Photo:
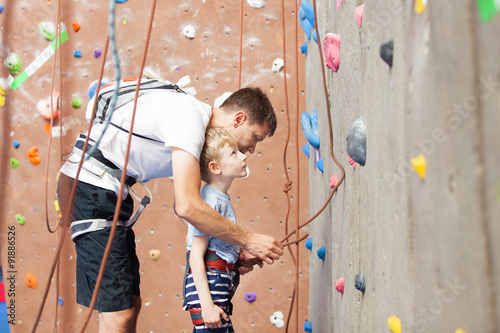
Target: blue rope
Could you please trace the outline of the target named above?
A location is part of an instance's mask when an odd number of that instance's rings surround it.
[[[115,14],[116,0],[110,0],[110,5],[108,18],[109,30],[109,37],[113,59],[115,75],[114,78],[116,83],[113,91],[113,95],[110,103],[109,110],[105,124],[101,134],[95,144],[91,148],[88,152],[88,154],[85,158],[86,161],[97,149],[108,127],[115,109],[116,102],[118,97],[118,92],[120,85],[120,70],[118,54],[116,46],[115,35]],[[97,87],[97,91],[94,98],[98,98],[98,91],[100,87]]]

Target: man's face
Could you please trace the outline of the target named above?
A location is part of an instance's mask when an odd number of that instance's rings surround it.
[[[269,132],[269,126],[267,123],[262,125],[254,124],[249,124],[247,120],[243,125],[237,127],[235,130],[239,137],[239,143],[238,141],[239,150],[243,153],[249,152],[252,154],[254,153],[257,143],[263,141],[267,136]]]

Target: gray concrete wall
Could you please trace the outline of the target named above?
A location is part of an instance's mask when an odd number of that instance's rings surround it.
[[[343,1],[338,11],[336,1],[317,2],[318,20],[321,35],[332,32],[341,36],[340,66],[337,74],[325,67],[332,119],[335,154],[346,170],[346,178],[326,210],[310,226],[313,248],[310,255],[310,295],[309,316],[314,332],[388,332],[387,319],[394,314],[400,318],[404,332],[455,332],[459,327],[468,332],[498,332],[500,328],[500,282],[500,203],[498,197],[500,177],[500,133],[500,74],[499,50],[500,15],[487,23],[481,23],[475,1],[430,1],[423,14],[415,13],[413,1],[392,0],[366,2],[361,29],[355,24],[354,11],[363,1]],[[310,40],[306,62],[307,111],[318,110],[321,155],[325,159],[324,174],[314,167],[314,157],[309,160],[310,215],[314,214],[327,198],[330,191],[329,177],[341,172],[328,155],[329,139],[325,97],[323,93],[320,61],[317,44]],[[355,169],[347,162],[346,135],[351,123],[362,114],[367,128],[367,161],[364,167],[357,165]],[[392,69],[379,57],[380,43],[394,38],[394,63]],[[427,158],[427,178],[422,181],[413,170],[410,161],[421,153]],[[366,274],[366,292],[363,294],[354,288],[354,278],[361,270]],[[335,291],[334,282],[342,276],[345,280],[344,296]],[[326,245],[326,261],[318,259],[316,250]]]

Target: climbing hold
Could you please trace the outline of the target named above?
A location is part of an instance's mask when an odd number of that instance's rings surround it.
[[[324,50],[325,62],[326,66],[335,72],[338,70],[340,62],[340,36],[332,33],[327,33],[323,40]]]
[[[305,332],[312,333],[312,322],[308,321],[305,321],[304,324],[303,328]]]
[[[278,73],[283,69],[284,65],[284,60],[281,58],[276,58],[273,63],[272,68],[271,68],[273,72]]]
[[[322,247],[317,250],[317,252],[318,258],[324,261],[325,260],[326,250],[325,246]]]
[[[33,274],[29,272],[26,274],[25,281],[26,285],[31,288],[33,288],[33,289],[37,287],[38,283],[37,277]]]
[[[306,56],[308,51],[307,44],[307,42],[304,42],[304,44],[302,44],[300,50],[301,48],[301,53],[305,54]]]
[[[145,301],[145,306],[150,306],[151,305],[151,301],[147,301],[146,303]]]
[[[60,94],[57,90],[53,90],[52,95],[52,109],[51,106],[51,99],[49,98],[40,100],[37,104],[37,110],[45,119],[50,120],[52,116],[52,118],[57,120],[58,118],[58,112],[59,102],[60,104],[59,98]]]
[[[219,108],[224,102],[228,97],[232,95],[232,92],[224,92],[221,96],[217,97],[214,101],[214,108]]]
[[[344,293],[344,278],[342,277],[335,282],[335,287],[337,291],[338,292],[342,294]]]
[[[0,14],[4,11],[5,7],[4,6],[0,6]]]
[[[455,333],[465,333],[467,332],[460,328],[456,330]]]
[[[420,177],[423,180],[427,179],[426,178],[426,165],[427,167],[426,159],[424,155],[419,155],[411,159],[411,163],[415,171]]]
[[[338,178],[337,174],[330,176],[330,187],[333,189],[337,184]]]
[[[304,32],[309,40],[311,39],[311,34],[312,26],[308,19],[307,20],[305,12],[302,6],[299,9],[299,23]]]
[[[64,302],[62,297],[58,297],[58,304],[62,306],[64,305]]]
[[[255,301],[256,299],[256,293],[254,292],[247,292],[244,297],[246,301],[247,301],[251,303]]]
[[[500,9],[500,2],[497,0],[477,0],[477,4],[480,16],[481,22],[485,23],[489,21],[497,14]]]
[[[280,311],[278,311],[274,313],[273,314],[270,318],[271,323],[277,327],[278,328],[282,328],[284,325],[284,317],[282,312]]]
[[[11,156],[11,160],[10,160],[12,168],[16,168],[20,165],[19,161],[15,159],[12,157]]]
[[[92,99],[95,94],[97,90],[97,88],[98,80],[94,80],[89,86],[88,89],[88,93],[89,99]],[[101,83],[100,87],[102,87],[107,84],[109,83],[105,81],[101,81]]]
[[[262,8],[266,5],[265,0],[247,0],[247,2],[251,7],[256,8]]]
[[[156,261],[157,260],[159,259],[160,255],[160,250],[154,249],[153,249],[149,251],[149,254],[152,259]]]
[[[76,49],[78,50],[75,50],[73,56],[76,58],[81,58],[82,56],[81,50],[80,49]]]
[[[42,21],[38,24],[38,28],[43,37],[50,41],[53,41],[55,37],[56,32],[56,28],[54,23],[52,22]]]
[[[195,38],[196,33],[196,29],[191,25],[186,25],[183,29],[183,35],[188,38],[191,39]]]
[[[319,159],[316,163],[317,168],[323,173],[324,169],[324,161],[321,157],[321,159]]]
[[[350,163],[353,167],[354,168],[356,167],[356,163],[348,154],[348,159],[349,165]]]
[[[99,58],[100,57],[102,53],[100,49],[95,49],[93,53],[93,55],[95,58]]]
[[[343,0],[337,0],[337,11],[341,5],[342,1]]]
[[[394,43],[393,39],[381,44],[380,49],[380,55],[383,60],[392,68],[393,60],[393,55]]]
[[[28,155],[29,159],[32,164],[37,165],[41,162],[41,160],[39,156],[38,150],[36,146],[32,146],[28,151]]]
[[[362,4],[358,6],[355,11],[355,18],[358,25],[361,29],[362,21],[362,20],[364,9],[364,4]],[[416,0],[418,1],[420,0]]]
[[[320,138],[317,131],[317,112],[315,108],[310,116],[306,111],[301,114],[301,122],[304,135],[306,139],[314,148],[319,149],[320,143]]]
[[[415,2],[414,9],[416,13],[421,14],[423,13],[427,4],[427,0],[415,0]]]
[[[361,272],[355,276],[355,288],[359,290],[363,293],[365,292],[366,283],[365,276],[363,272]]]
[[[388,328],[390,329],[392,333],[401,333],[401,324],[400,320],[397,316],[393,315],[394,316],[389,317],[387,321]]]
[[[347,153],[354,161],[363,166],[365,165],[366,157],[366,127],[363,120],[362,116],[359,116],[351,125],[348,131],[346,139]]]
[[[25,218],[20,214],[16,214],[15,217],[16,221],[21,225],[24,225],[25,223]]]
[[[312,28],[315,28],[314,12],[314,8],[312,4],[307,0],[301,0],[301,7],[299,7],[303,9],[303,18],[307,19],[307,20]]]
[[[318,37],[315,29],[312,33],[312,37],[315,42],[318,43]],[[318,30],[318,34],[320,35],[319,28]]]
[[[16,75],[21,69],[21,60],[19,56],[15,53],[10,53],[4,61],[4,65],[11,75]]]
[[[75,32],[79,31],[81,27],[78,21],[73,21],[72,23],[72,27]]]
[[[128,1],[129,0],[116,0],[116,3],[124,3]]]
[[[305,245],[308,250],[312,250],[313,241],[312,238],[309,238],[305,243]]]
[[[15,147],[16,149],[20,146],[20,142],[15,140],[13,142],[14,149]]]
[[[309,144],[305,144],[302,148],[303,151],[308,158],[310,157],[310,146]]]
[[[78,97],[74,97],[76,98],[73,98],[72,102],[72,106],[75,108],[80,108],[82,104],[80,98]]]

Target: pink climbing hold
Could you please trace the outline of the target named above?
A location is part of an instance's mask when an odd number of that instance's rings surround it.
[[[341,5],[342,1],[343,0],[337,0],[337,11]]]
[[[337,174],[333,175],[332,175],[330,179],[330,187],[333,189],[337,184],[338,178]]]
[[[361,29],[362,21],[362,20],[364,9],[364,4],[362,4],[358,6],[355,11],[355,18],[358,25]]]
[[[344,293],[344,278],[342,277],[338,279],[335,283],[335,287],[338,292],[342,294]]]
[[[353,166],[354,169],[356,167],[356,163],[348,154],[348,159],[349,163]]]
[[[332,33],[327,33],[323,40],[325,60],[326,66],[335,72],[338,70],[340,62],[340,36]]]

